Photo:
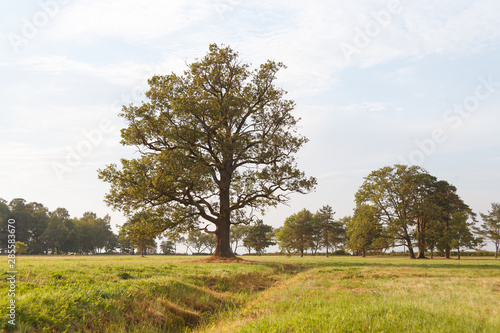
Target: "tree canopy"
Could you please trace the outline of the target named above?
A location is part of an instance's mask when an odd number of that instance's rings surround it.
[[[495,258],[498,258],[498,254],[500,245],[500,203],[491,203],[491,210],[486,214],[480,213],[483,220],[483,224],[481,225],[480,234],[489,239],[494,243],[495,247]]]
[[[250,65],[239,60],[238,53],[228,47],[222,47],[212,44],[206,56],[190,64],[182,76],[175,74],[153,76],[149,81],[150,90],[146,92],[147,101],[139,105],[124,106],[121,115],[128,123],[128,127],[122,129],[122,145],[138,147],[140,158],[121,161],[121,169],[114,163],[99,172],[99,177],[112,185],[105,201],[111,206],[129,213],[151,206],[170,223],[168,228],[199,228],[199,218],[215,225],[216,245],[215,256],[233,256],[230,245],[230,226],[238,215],[248,216],[252,210],[287,202],[289,193],[295,192],[304,193],[311,191],[317,182],[314,178],[308,178],[297,167],[294,155],[308,140],[297,133],[297,120],[292,114],[295,105],[293,101],[284,98],[285,91],[275,86],[277,72],[285,66],[281,63],[269,60],[254,70],[250,70]]]
[[[249,248],[253,248],[259,256],[260,256],[264,249],[275,244],[273,240],[273,230],[272,226],[264,224],[262,220],[259,219],[251,225],[248,228],[246,236],[244,240],[244,245]]]
[[[402,240],[408,248],[411,257],[416,258],[413,249],[413,244],[418,245],[418,258],[425,258],[425,250],[431,245],[437,244],[445,251],[448,258],[450,249],[456,242],[458,230],[463,230],[463,222],[455,214],[459,213],[473,219],[475,215],[456,193],[457,189],[445,181],[439,180],[418,166],[396,165],[392,167],[385,167],[374,171],[369,174],[356,194],[356,203],[358,207],[366,204],[374,207],[377,220],[383,224],[395,240]],[[475,242],[465,242],[469,246],[473,246]]]

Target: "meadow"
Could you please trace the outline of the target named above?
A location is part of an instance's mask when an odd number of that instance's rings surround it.
[[[0,282],[0,307],[4,313],[1,317],[0,326],[4,331],[27,332],[484,332],[500,332],[500,260],[489,258],[464,258],[460,260],[412,260],[400,257],[330,257],[242,256],[248,262],[208,263],[199,260],[207,257],[154,255],[143,258],[136,256],[97,256],[21,256],[17,258],[17,280],[16,325],[14,329],[7,321],[7,257],[1,256],[3,276]]]

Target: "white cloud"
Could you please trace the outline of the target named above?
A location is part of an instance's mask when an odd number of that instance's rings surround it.
[[[126,85],[130,86],[155,74],[160,73],[170,66],[169,61],[159,64],[137,63],[128,61],[116,64],[100,65],[92,63],[73,60],[65,56],[44,56],[42,57],[33,57],[22,59],[20,63],[24,70],[29,71],[39,72],[45,75],[71,75],[76,74],[95,77],[113,84]]]
[[[366,112],[375,112],[380,111],[387,110],[387,106],[383,103],[379,102],[364,102],[360,103],[354,103],[344,106],[339,107],[339,110],[347,112],[357,113]]]
[[[131,0],[89,0],[76,2],[66,8],[60,13],[50,31],[52,39],[81,39],[85,41],[97,38],[121,38],[135,42],[150,42],[166,35],[177,32],[198,22],[209,16],[216,14],[216,8],[208,2],[202,1],[183,2],[179,1],[145,0],[139,2]]]

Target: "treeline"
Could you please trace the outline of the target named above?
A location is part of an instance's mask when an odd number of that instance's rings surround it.
[[[93,254],[103,251],[112,251],[118,247],[117,237],[112,231],[110,225],[110,217],[107,215],[101,218],[92,212],[85,212],[81,218],[71,218],[69,212],[64,208],[58,208],[52,211],[40,203],[34,202],[26,203],[25,199],[18,198],[14,199],[9,203],[0,197],[0,250],[5,253],[7,246],[7,222],[10,218],[15,220],[15,231],[16,243],[26,252],[30,254],[65,254],[69,253],[88,254]]]
[[[353,215],[337,219],[331,206],[326,205],[314,213],[304,209],[288,217],[282,226],[276,229],[260,220],[250,223],[243,221],[232,226],[230,233],[232,251],[237,254],[242,246],[250,253],[263,254],[269,246],[278,245],[282,253],[298,253],[302,256],[306,253],[350,253],[364,256],[368,253],[384,253],[389,249],[402,246],[412,258],[423,258],[436,252],[448,258],[455,252],[459,257],[464,249],[478,249],[487,239],[495,244],[495,257],[497,257],[500,245],[500,204],[492,203],[490,212],[480,215],[483,223],[478,225],[477,215],[463,202],[454,186],[429,174],[424,170],[415,166],[396,165],[375,170],[367,176],[355,196],[356,204]],[[118,235],[111,231],[109,216],[99,217],[94,212],[85,212],[81,218],[71,218],[67,210],[61,207],[51,212],[40,203],[32,202],[28,203],[23,199],[15,199],[8,203],[0,198],[0,250],[5,253],[7,246],[7,220],[13,218],[16,222],[16,239],[28,254],[63,254],[67,253],[92,254],[103,252],[114,253],[157,253],[158,246],[164,254],[176,254],[178,245],[183,245],[187,254],[214,253],[216,238],[213,231],[200,227],[196,220],[177,223],[174,216],[160,215],[150,210],[140,211],[130,216],[125,224],[121,226]]]

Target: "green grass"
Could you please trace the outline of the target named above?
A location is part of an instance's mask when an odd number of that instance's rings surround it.
[[[358,258],[340,257],[328,259],[324,258],[272,258],[266,257],[267,260],[301,263],[309,269],[265,291],[239,311],[200,330],[204,332],[500,332],[500,262],[493,260],[416,260],[385,258]]]
[[[436,260],[411,260],[404,258],[380,257],[359,258],[353,257],[243,257],[258,262],[248,263],[196,263],[186,261],[205,257],[179,256],[151,256],[142,259],[137,256],[20,256],[17,261],[17,332],[283,332],[500,332],[500,260],[486,259]],[[0,309],[6,309],[8,282],[3,277],[0,283]],[[0,328],[10,329],[5,315],[1,315]],[[5,273],[7,257],[0,258]]]
[[[137,256],[18,256],[17,309],[17,331],[22,332],[44,331],[69,332],[181,332],[215,319],[219,313],[231,311],[247,302],[251,296],[267,288],[287,274],[279,266],[266,264],[226,264],[184,263],[180,261],[197,259],[196,257],[162,256],[152,256],[142,259]],[[7,283],[4,277],[0,283],[0,294],[7,296]],[[0,327],[6,329],[13,328],[7,322],[6,316],[1,316]],[[1,297],[0,308],[5,309],[7,305],[7,297]]]

